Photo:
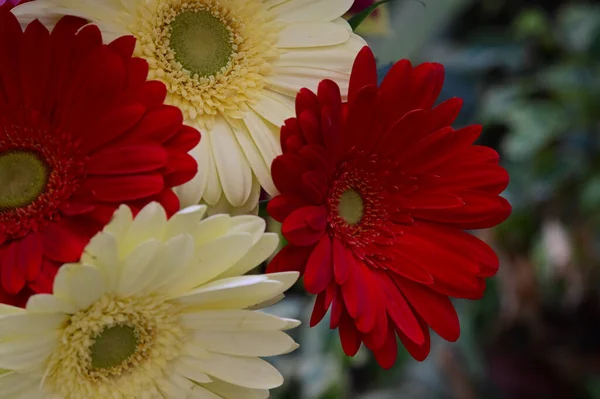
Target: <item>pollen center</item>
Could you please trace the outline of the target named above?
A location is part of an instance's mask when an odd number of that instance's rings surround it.
[[[351,225],[355,225],[361,222],[364,212],[364,205],[363,200],[359,193],[352,189],[347,189],[349,190],[344,191],[340,197],[339,202],[338,208],[339,216],[346,222]]]
[[[127,325],[117,325],[106,328],[96,337],[94,342],[91,347],[91,360],[92,368],[97,369],[107,369],[120,366],[135,353],[138,343],[138,339],[136,333],[135,328]]]
[[[45,189],[49,175],[47,166],[42,159],[39,158],[37,154],[30,152],[17,151],[0,154],[0,211],[5,210],[19,208],[32,203]]]
[[[176,16],[170,24],[171,33],[169,42],[169,46],[173,50],[175,59],[193,75],[196,74],[201,77],[208,77],[216,74],[228,65],[233,53],[232,34],[223,22],[204,9],[196,11],[185,11]]]

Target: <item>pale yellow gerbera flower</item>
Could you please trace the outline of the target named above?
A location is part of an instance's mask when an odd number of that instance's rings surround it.
[[[57,274],[52,294],[41,294],[31,297],[25,310],[0,304],[0,396],[4,399],[144,399],[228,398],[251,399],[268,398],[270,389],[280,385],[284,380],[275,368],[258,357],[285,354],[297,348],[297,344],[283,331],[298,325],[299,321],[281,318],[254,310],[277,298],[297,280],[297,273],[241,276],[267,258],[277,246],[278,236],[264,232],[265,223],[259,217],[218,215],[201,220],[207,207],[197,206],[185,209],[167,221],[164,210],[158,203],[150,203],[133,219],[130,209],[123,205],[102,232],[95,236],[86,248],[80,263],[63,265]]]
[[[107,42],[127,33],[139,39],[135,54],[148,60],[150,67],[149,78],[163,81],[168,87],[167,103],[181,107],[188,124],[197,128],[204,134],[201,143],[192,152],[199,165],[199,171],[195,179],[176,190],[184,206],[202,202],[210,205],[209,213],[219,212],[244,213],[256,210],[261,186],[272,196],[277,193],[270,175],[271,161],[280,154],[279,129],[285,119],[294,116],[294,98],[299,89],[306,87],[315,90],[319,81],[325,78],[335,80],[345,94],[354,57],[366,43],[353,33],[342,17],[352,4],[353,0],[38,0],[18,6],[13,11],[24,24],[37,17],[49,25],[65,14],[81,16],[99,25]]]

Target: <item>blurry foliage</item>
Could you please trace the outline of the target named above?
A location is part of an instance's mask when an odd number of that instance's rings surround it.
[[[313,300],[298,289],[272,310],[304,321],[293,335],[302,346],[297,352],[274,360],[286,375],[286,384],[272,394],[275,399],[319,399],[350,398],[362,399],[509,398],[600,398],[600,331],[600,151],[600,5],[593,1],[559,0],[478,0],[464,3],[449,27],[432,26],[429,43],[412,61],[436,61],[446,65],[446,82],[439,101],[456,96],[464,99],[464,109],[456,125],[480,123],[485,127],[479,143],[498,149],[512,181],[504,194],[514,206],[513,216],[496,229],[477,234],[493,247],[502,259],[499,275],[489,281],[485,296],[479,301],[454,301],[461,319],[462,335],[458,342],[450,345],[434,337],[431,356],[421,364],[411,359],[402,348],[397,367],[386,372],[377,367],[369,353],[361,350],[353,360],[344,356],[336,332],[329,330],[327,319],[311,330],[308,325]],[[437,6],[436,0],[425,0],[428,12]],[[388,71],[390,65],[381,65],[380,78]],[[404,36],[397,40],[411,40]]]

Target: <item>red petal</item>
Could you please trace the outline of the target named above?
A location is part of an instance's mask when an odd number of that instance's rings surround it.
[[[341,286],[345,284],[349,277],[351,269],[355,268],[355,263],[354,256],[350,250],[345,247],[338,239],[334,237],[333,240],[333,259],[335,280],[337,284]]]
[[[175,135],[181,129],[183,121],[183,116],[181,110],[175,106],[163,105],[150,110],[146,113],[139,123],[130,130],[127,135],[123,137],[119,140],[119,144],[132,143],[136,143],[140,141],[144,141],[154,143],[163,143]]]
[[[398,348],[397,344],[396,335],[391,325],[387,333],[387,337],[383,346],[379,349],[374,351],[374,355],[379,365],[384,369],[388,369],[392,368],[396,361],[397,357]]]
[[[168,160],[168,164],[164,179],[165,179],[165,187],[175,187],[183,184],[191,180],[198,172],[198,165],[195,159],[191,155],[184,153],[171,153]]]
[[[325,231],[327,220],[327,209],[323,206],[308,206],[296,210],[289,215],[284,221],[282,227],[282,233],[287,240],[292,244],[302,246],[311,245],[317,242],[323,235]]]
[[[201,135],[199,131],[189,126],[183,125],[177,134],[165,142],[164,145],[168,150],[176,152],[189,152],[199,144],[201,137]]]
[[[22,96],[20,72],[21,70],[20,61],[20,52],[23,33],[19,24],[15,16],[9,12],[0,12],[0,35],[3,39],[0,42],[0,54],[3,54],[0,58],[0,103],[7,104],[13,103],[16,104],[22,104]]]
[[[320,323],[326,314],[328,309],[325,305],[325,293],[323,292],[317,295],[309,323],[310,327],[313,327]]]
[[[323,204],[329,188],[327,179],[325,175],[320,171],[311,171],[303,174],[302,177],[302,189],[303,189],[305,198],[309,200],[312,204],[317,205]]]
[[[329,285],[333,278],[332,250],[331,239],[328,235],[324,235],[315,247],[307,262],[304,278],[305,289],[310,293],[317,294],[325,290]]]
[[[317,97],[317,95],[310,90],[305,88],[301,88],[296,97],[295,107],[296,115],[299,116],[306,110],[314,115],[319,115],[319,103]]]
[[[376,62],[373,54],[369,47],[365,45],[359,52],[354,62],[349,83],[348,100],[348,104],[351,108],[360,90],[364,87],[370,85],[377,85],[377,71]]]
[[[43,246],[44,256],[58,262],[66,263],[78,261],[82,254],[84,248],[91,238],[91,234],[84,234],[83,230],[83,226],[74,226],[74,223],[68,223],[64,221],[49,224],[41,233]]]
[[[164,167],[167,163],[168,156],[166,151],[160,145],[129,145],[127,146],[110,146],[100,150],[91,155],[86,164],[87,173],[91,175],[113,175],[130,174],[153,171]]]
[[[86,178],[80,188],[82,191],[91,193],[98,201],[109,202],[121,202],[138,199],[151,196],[160,193],[164,186],[163,174],[155,173],[153,174],[112,176],[108,177],[90,176]]]
[[[43,246],[41,236],[36,232],[25,237],[20,241],[17,256],[17,262],[20,273],[29,282],[35,280],[38,276],[42,264]]]
[[[322,134],[318,116],[311,112],[307,110],[302,112],[298,117],[297,122],[305,142],[308,144],[319,145],[323,146],[323,134]]]
[[[406,301],[404,296],[400,289],[398,288],[392,279],[388,278],[385,285],[388,301],[387,311],[390,317],[397,328],[404,332],[409,339],[419,345],[424,342],[424,335],[416,316]]]
[[[376,86],[366,86],[360,90],[348,112],[344,127],[345,136],[343,150],[348,151],[353,148],[368,153],[374,148],[382,133],[381,128],[381,121],[378,115],[377,108],[378,91]]]
[[[21,83],[23,90],[23,94],[26,106],[33,109],[39,109],[44,99],[47,86],[51,58],[50,33],[38,20],[34,20],[27,27],[24,33],[21,51]]]
[[[280,250],[267,266],[267,273],[294,271],[298,271],[303,276],[309,257],[313,251],[314,246],[307,247],[303,246],[286,245],[283,249]]]
[[[339,333],[340,339],[344,353],[348,356],[354,356],[358,351],[361,345],[361,340],[360,335],[353,322],[353,321],[345,311],[340,318],[339,329]]]
[[[424,343],[420,345],[415,344],[414,342],[407,338],[407,336],[399,329],[395,329],[398,336],[405,347],[414,359],[418,361],[422,361],[426,359],[430,352],[431,344],[430,336],[428,327],[421,321],[419,321],[423,332],[425,337]]]
[[[415,310],[431,328],[443,338],[452,342],[456,341],[460,335],[460,326],[458,316],[452,303],[446,296],[441,295],[422,285],[400,278],[395,281]]]
[[[278,195],[269,201],[267,207],[267,211],[269,215],[279,222],[283,222],[292,212],[299,208],[307,206],[308,204],[303,198],[293,195]]]
[[[295,154],[289,153],[276,157],[272,163],[271,168],[272,177],[275,185],[281,194],[294,194],[302,196],[301,181],[303,173],[308,171],[307,165],[302,158]]]
[[[134,36],[128,35],[130,36],[123,36],[118,38],[109,44],[107,47],[116,53],[122,58],[124,63],[129,62],[133,54],[136,44],[136,40]]]
[[[137,104],[124,106],[115,108],[106,113],[102,118],[94,124],[88,127],[88,132],[82,139],[80,146],[81,151],[86,152],[93,151],[110,142],[116,138],[125,134],[142,119],[146,110],[144,106]]]
[[[142,88],[139,99],[143,101],[145,105],[149,107],[158,106],[162,105],[166,98],[167,93],[167,89],[165,85],[161,82],[157,81],[147,81]]]
[[[459,98],[451,98],[441,103],[430,111],[429,116],[429,131],[435,131],[453,124],[458,116],[463,105],[463,100]]]
[[[19,270],[18,257],[20,242],[18,241],[14,241],[0,249],[0,278],[3,290],[10,295],[17,295],[25,286],[25,277]]]

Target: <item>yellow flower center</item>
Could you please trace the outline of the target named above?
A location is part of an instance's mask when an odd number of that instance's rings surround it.
[[[362,198],[359,193],[352,189],[348,189],[342,193],[339,199],[338,211],[339,215],[344,221],[350,225],[355,225],[361,222],[364,213],[364,203]]]
[[[105,295],[88,308],[73,315],[64,329],[58,346],[49,359],[48,370],[45,384],[49,386],[63,398],[95,398],[115,396],[124,397],[143,397],[157,394],[154,381],[162,376],[169,362],[179,356],[186,332],[178,324],[179,308],[163,298],[154,296],[120,298],[113,295]]]
[[[47,165],[34,153],[29,152],[16,151],[0,154],[0,211],[22,207],[31,203],[44,191],[48,180],[49,173]]]
[[[279,51],[276,46],[280,29],[262,1],[229,0],[150,0],[142,5],[135,23],[130,28],[138,37],[137,55],[147,59],[150,67],[149,78],[163,81],[168,87],[167,101],[181,109],[186,119],[193,120],[202,127],[211,125],[216,115],[220,114],[233,118],[240,118],[264,86],[265,77],[271,73],[271,63],[279,57]]]

